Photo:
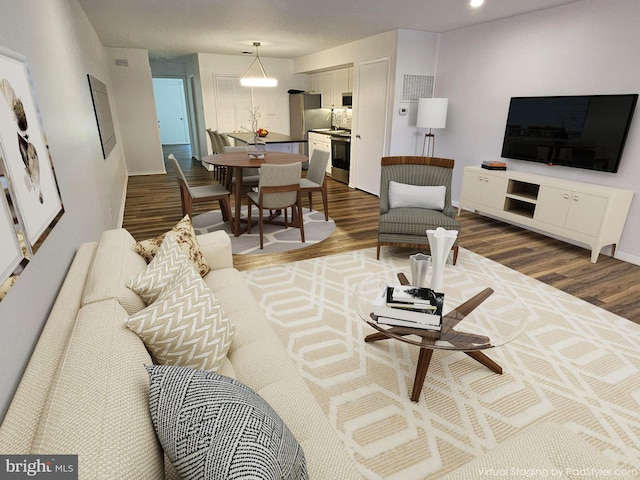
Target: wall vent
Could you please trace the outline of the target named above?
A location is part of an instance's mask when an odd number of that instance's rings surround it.
[[[128,67],[128,59],[116,59],[115,58],[114,63],[116,66]]]
[[[429,75],[421,75],[403,74],[402,96],[401,101],[404,102],[418,102],[418,98],[432,98],[434,93],[435,76]]]

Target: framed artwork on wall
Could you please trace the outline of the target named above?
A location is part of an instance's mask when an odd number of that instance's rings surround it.
[[[20,233],[16,229],[16,225],[8,197],[8,185],[2,169],[0,166],[0,187],[2,194],[0,197],[0,300],[3,298],[5,290],[9,287],[6,283],[18,270],[25,258],[18,239]],[[0,143],[0,164],[2,163],[3,151]]]
[[[64,212],[61,198],[39,112],[35,99],[25,58],[0,46],[0,193],[0,282],[0,301],[5,296],[24,268],[54,227]]]
[[[109,101],[107,86],[92,75],[88,75],[88,79],[99,133],[103,154],[103,158],[106,159],[116,143],[115,128],[113,122]]]
[[[39,112],[35,99],[25,58],[20,55],[0,47],[0,142],[3,148],[2,165],[11,202],[17,219],[24,233],[24,241],[30,254],[34,253],[58,220],[64,211]]]

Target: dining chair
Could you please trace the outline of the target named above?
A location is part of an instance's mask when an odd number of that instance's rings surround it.
[[[453,159],[411,156],[396,156],[381,158],[380,207],[377,248],[377,258],[379,259],[381,246],[414,247],[430,249],[426,230],[434,230],[439,227],[460,232],[460,224],[455,218],[455,212],[451,202],[451,182],[454,163]],[[453,264],[457,263],[458,251],[458,239],[453,246]]]
[[[168,158],[176,174],[181,193],[182,215],[187,215],[192,216],[192,205],[195,203],[202,203],[212,201],[218,201],[222,215],[224,221],[228,221],[231,225],[232,231],[234,227],[230,206],[230,192],[219,184],[215,184],[200,186],[190,186],[177,160],[173,154],[169,154]]]
[[[242,182],[243,186],[250,188],[257,186],[259,181],[260,172],[260,168],[243,168],[242,173]],[[246,146],[224,146],[224,153],[235,152],[246,152]],[[232,176],[230,183],[226,185],[228,189],[230,184],[232,189],[235,184],[235,176]]]
[[[215,130],[207,129],[206,130],[209,136],[212,148],[212,153],[215,154],[223,153],[226,145],[227,147],[230,143],[227,136],[221,134]],[[219,179],[224,186],[225,180],[226,171],[225,167],[218,166],[214,166],[214,177]]]
[[[327,165],[329,160],[330,152],[316,149],[313,152],[309,162],[309,167],[305,178],[301,178],[300,182],[301,188],[301,193],[308,193],[309,209],[313,211],[312,204],[312,194],[317,191],[321,192],[324,212],[326,222],[329,218],[328,211],[327,190],[326,173]]]
[[[280,223],[264,219],[264,210],[284,210],[284,222],[285,228],[289,226],[287,208],[292,207],[292,221],[297,219],[297,225],[300,229],[301,241],[305,242],[301,203],[300,185],[302,162],[298,162],[286,165],[264,164],[260,167],[260,178],[257,192],[253,191],[248,192],[247,234],[251,232],[251,216],[252,204],[258,208],[259,214],[260,244],[260,249],[263,249],[263,243],[264,223]]]

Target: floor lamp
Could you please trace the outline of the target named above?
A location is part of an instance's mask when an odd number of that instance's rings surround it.
[[[430,131],[434,128],[445,128],[446,122],[448,103],[448,98],[420,98],[418,104],[417,121],[416,125],[419,128],[429,129],[424,138],[422,156],[425,156],[425,146],[426,148],[426,156],[433,156],[435,147],[435,134]],[[427,139],[429,140],[427,146]]]

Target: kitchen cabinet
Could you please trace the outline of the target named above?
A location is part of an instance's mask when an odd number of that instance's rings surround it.
[[[353,91],[350,82],[349,68],[344,68],[331,71],[324,72],[314,75],[320,75],[316,78],[312,77],[312,88],[315,87],[314,82],[320,82],[320,91],[322,95],[322,108],[342,108],[342,93]]]
[[[488,171],[476,165],[464,169],[459,209],[468,208],[551,236],[565,238],[581,244],[587,244],[591,249],[591,262],[595,263],[603,246],[611,245],[613,255],[622,233],[634,193],[633,191],[513,171]]]
[[[332,136],[320,133],[310,132],[308,134],[308,144],[309,158],[312,159],[313,151],[317,149],[321,151],[329,152],[329,160],[327,164],[327,173],[331,174],[331,137]]]
[[[320,73],[316,73],[311,75],[311,93],[322,93],[322,78]]]

